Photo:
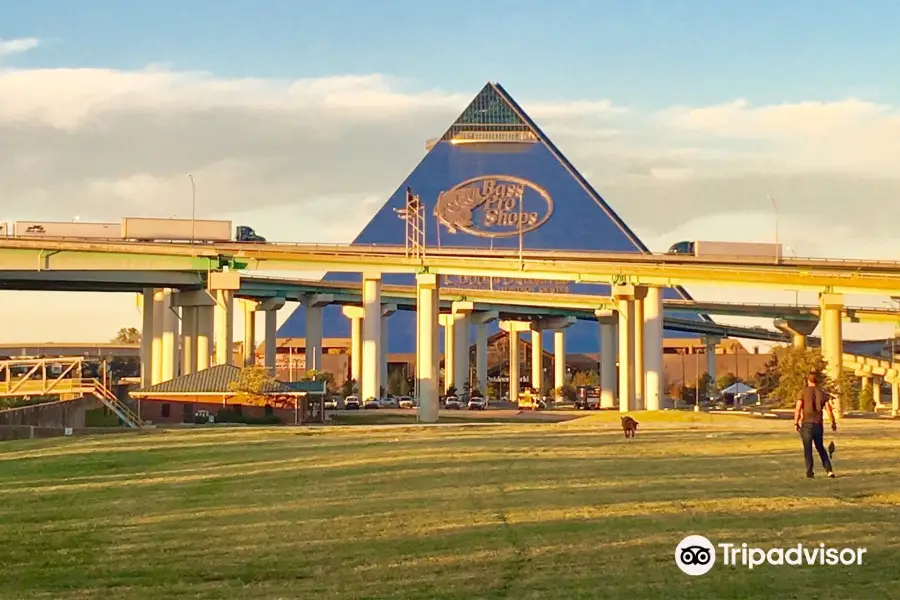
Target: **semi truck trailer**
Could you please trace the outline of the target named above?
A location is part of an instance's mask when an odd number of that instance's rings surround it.
[[[232,222],[220,220],[163,219],[126,217],[119,223],[55,222],[17,221],[11,226],[5,223],[0,223],[0,237],[47,238],[125,240],[139,241],[220,242],[231,242],[263,243],[267,240],[258,234],[249,226],[239,225],[233,230],[235,235],[232,239]]]
[[[671,246],[668,252],[670,254],[682,254],[706,258],[762,258],[781,259],[783,254],[782,244],[768,243],[754,243],[719,241],[682,241]]]

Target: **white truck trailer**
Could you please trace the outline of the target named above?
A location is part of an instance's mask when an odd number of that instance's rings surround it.
[[[669,254],[685,254],[697,257],[726,259],[731,258],[770,258],[774,260],[782,259],[783,253],[783,248],[781,244],[767,243],[712,241],[684,241],[673,245],[669,250]]]
[[[14,225],[14,236],[19,237],[57,238],[100,239],[108,239],[113,240],[120,239],[120,223],[61,222],[48,222],[16,221]]]
[[[229,221],[211,220],[169,219],[124,217],[121,224],[121,239],[143,241],[184,241],[199,240],[213,242],[226,242],[231,241],[232,223]]]

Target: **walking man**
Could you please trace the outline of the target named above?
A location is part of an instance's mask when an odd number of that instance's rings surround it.
[[[824,445],[823,438],[824,433],[823,414],[826,409],[831,421],[832,432],[837,429],[834,413],[830,401],[824,391],[817,387],[815,373],[807,376],[807,386],[799,393],[794,416],[795,428],[800,433],[803,445],[807,478],[814,478],[814,462],[812,450],[814,444],[823,466],[829,478],[835,477],[830,459]]]

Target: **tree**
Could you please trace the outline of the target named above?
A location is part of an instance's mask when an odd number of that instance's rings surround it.
[[[358,385],[355,379],[346,379],[341,388],[341,394],[345,397],[352,395],[358,394]]]
[[[587,371],[578,371],[574,373],[571,378],[571,385],[575,387],[585,386],[592,387],[600,385],[600,377],[598,372],[594,370]]]
[[[720,377],[716,383],[719,391],[723,390],[738,382],[743,382],[740,378],[736,377],[735,374],[728,372]]]
[[[457,395],[457,389],[454,383],[451,383],[447,390],[446,395],[447,396],[453,396]]]
[[[326,383],[326,387],[324,396],[324,400],[330,400],[335,387],[334,384],[334,374],[326,371],[308,370],[301,376],[300,381],[323,381]]]
[[[114,338],[112,338],[111,343],[120,344],[140,344],[141,340],[141,332],[136,328],[130,327],[128,328],[120,328],[118,332]]]
[[[858,409],[864,412],[874,412],[874,395],[871,386],[860,389],[858,396]]]
[[[562,398],[566,402],[570,402],[574,403],[577,399],[577,391],[575,387],[570,384],[566,384],[553,390],[554,395],[558,398]]]
[[[829,382],[824,375],[827,366],[819,349],[801,348],[795,348],[791,346],[785,346],[775,350],[776,357],[767,364],[767,372],[759,378],[769,382],[773,376],[777,376],[777,384],[771,394],[782,407],[792,407],[795,403],[800,392],[806,385],[806,380],[809,374],[816,374],[824,384],[823,389],[833,393],[837,391],[833,383]]]
[[[409,387],[407,378],[402,369],[396,369],[391,371],[387,383],[389,393],[396,396],[405,396],[409,395]]]
[[[229,384],[229,391],[235,392],[235,399],[238,404],[256,405],[268,403],[269,397],[267,393],[277,387],[277,380],[271,376],[265,367],[257,366],[250,366],[242,369],[237,380]]]

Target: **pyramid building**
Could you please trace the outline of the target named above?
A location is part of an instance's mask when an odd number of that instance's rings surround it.
[[[426,247],[465,247],[534,250],[578,250],[646,253],[650,251],[498,83],[488,83],[444,134],[430,146],[428,153],[352,243],[402,246],[406,238],[406,226],[395,211],[405,208],[407,189],[412,189],[424,204],[426,221]],[[491,278],[447,277],[442,281],[445,287],[601,295],[611,292],[608,285]],[[416,320],[413,312],[397,312],[388,319],[388,353],[411,353],[415,351]],[[594,322],[578,322],[566,330],[567,353],[593,353],[599,350],[599,330]],[[350,338],[350,324],[337,305],[324,309],[324,338]],[[305,309],[300,305],[278,329],[278,338],[305,338]],[[384,284],[415,285],[414,275],[384,275]],[[350,273],[328,273],[325,281],[359,282],[362,276]],[[683,288],[668,288],[663,297],[669,299],[691,299]],[[666,337],[690,337],[694,335],[665,331]],[[697,314],[678,317],[709,321],[709,317]],[[552,345],[552,336],[544,336],[547,349]],[[498,331],[496,322],[488,334]],[[518,223],[523,222],[521,237]]]

